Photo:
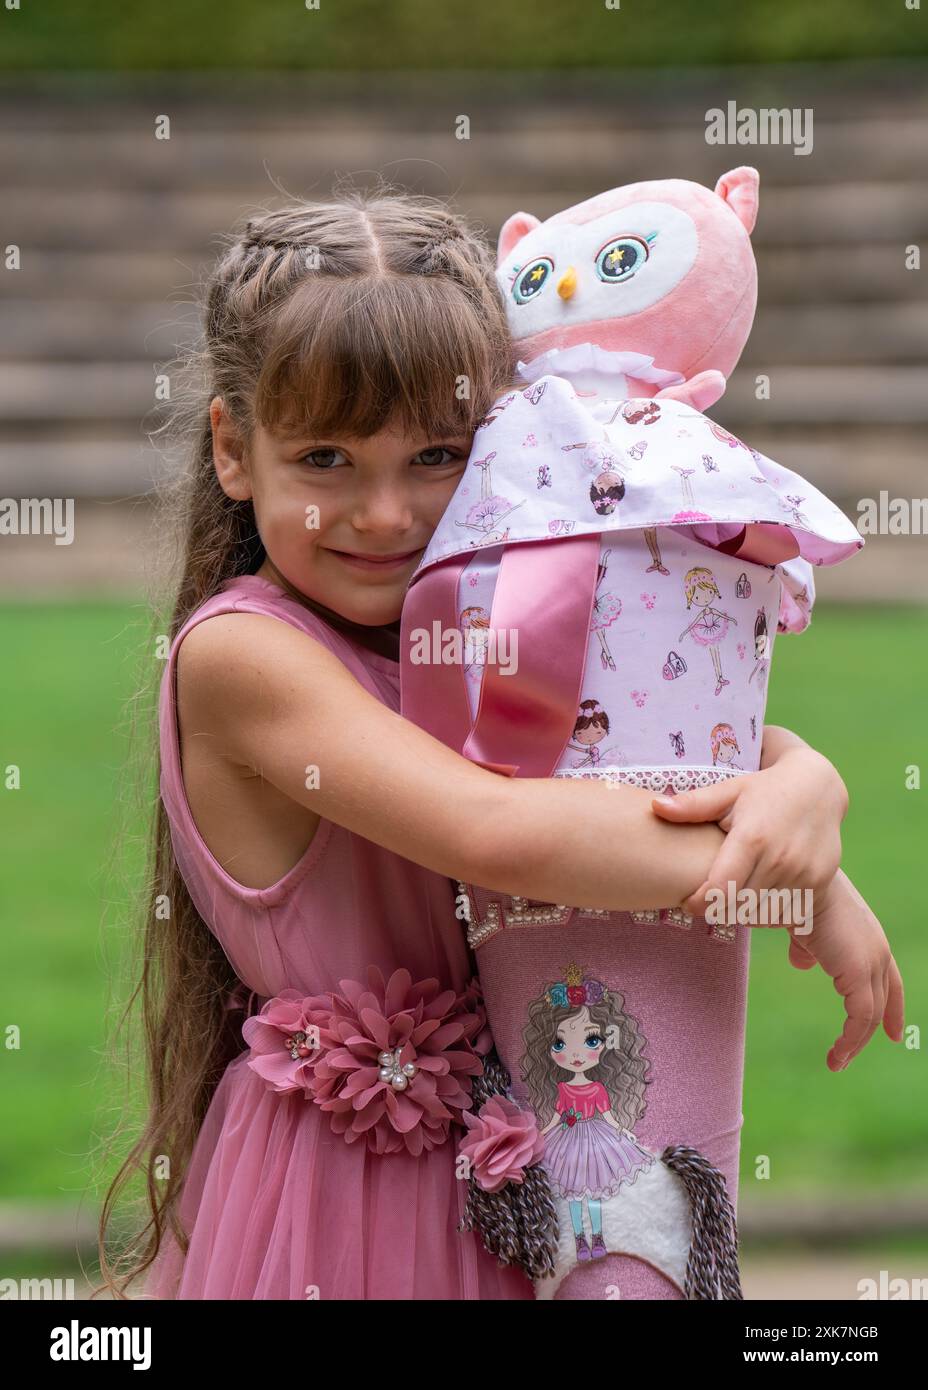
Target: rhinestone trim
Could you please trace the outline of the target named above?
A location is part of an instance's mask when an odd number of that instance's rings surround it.
[[[735,777],[746,775],[746,770],[723,767],[701,766],[684,767],[668,765],[659,767],[633,768],[618,767],[566,769],[556,771],[553,776],[559,778],[593,778],[610,782],[619,782],[659,793],[669,784],[675,791],[680,792],[717,784]]]

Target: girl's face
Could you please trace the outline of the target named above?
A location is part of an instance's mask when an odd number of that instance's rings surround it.
[[[256,425],[247,459],[217,396],[211,404],[215,469],[223,490],[236,500],[252,499],[259,532],[269,561],[257,572],[275,582],[274,568],[299,593],[353,623],[381,627],[399,619],[406,587],[465,469],[472,436],[437,439],[411,438],[387,429],[365,439],[300,439]]]
[[[693,593],[693,601],[696,606],[703,607],[709,605],[714,595],[714,590],[698,584]]]
[[[730,763],[734,756],[736,749],[729,741],[722,741],[719,746],[717,761],[721,763]]]
[[[578,744],[585,745],[593,745],[602,740],[605,736],[605,730],[599,724],[595,723],[575,732],[575,738]]]
[[[555,1039],[550,1049],[550,1056],[562,1069],[575,1075],[582,1075],[598,1064],[606,1045],[605,1040],[595,1024],[591,1024],[589,1009],[585,1007],[563,1021],[557,1026]]]

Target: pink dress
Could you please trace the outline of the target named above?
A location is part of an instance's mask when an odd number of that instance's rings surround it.
[[[344,1018],[322,1009],[312,1015],[323,1047],[301,1062],[291,1062],[287,1032],[249,1018],[253,1036],[222,1076],[199,1134],[184,1184],[179,1215],[192,1240],[185,1259],[169,1233],[148,1278],[145,1297],[193,1299],[531,1299],[531,1283],[518,1268],[498,1266],[473,1233],[458,1233],[467,1187],[454,1176],[457,1126],[441,1121],[436,1089],[450,1114],[461,1097],[455,1073],[477,1054],[427,1039],[397,1058],[417,1072],[403,1093],[376,1082],[345,1103],[338,1094],[368,1073],[338,1071],[352,1062]],[[262,577],[232,579],[189,618],[172,643],[160,693],[161,795],[168,812],[176,858],[195,904],[247,988],[260,996],[253,1009],[286,991],[324,1002],[336,991],[344,1013],[369,985],[368,966],[378,967],[394,992],[385,1012],[403,1005],[449,1012],[474,975],[450,882],[323,818],[307,851],[282,879],[264,890],[239,885],[209,852],[193,821],[182,782],[175,715],[174,672],[178,646],[192,626],[217,613],[244,611],[271,615],[304,631],[337,655],[364,688],[394,711],[399,705],[398,663],[358,646]],[[325,1059],[317,1097],[309,1083],[316,1055]],[[414,1108],[417,1095],[432,1109],[428,1115]],[[438,981],[416,995],[416,983]],[[394,1042],[383,1034],[373,1048]]]
[[[626,1183],[633,1182],[638,1173],[651,1167],[655,1157],[637,1144],[628,1133],[619,1131],[601,1116],[612,1109],[609,1096],[602,1083],[595,1081],[580,1085],[560,1082],[557,1086],[558,1097],[555,1107],[559,1122],[547,1138],[544,1162],[555,1189],[561,1197],[575,1200],[583,1197],[600,1199],[617,1195]]]

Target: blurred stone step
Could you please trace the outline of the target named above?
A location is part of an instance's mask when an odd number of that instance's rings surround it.
[[[229,113],[229,125],[221,130],[202,128],[200,110],[171,112],[171,140],[156,139],[154,108],[115,113],[111,130],[83,130],[78,119],[73,131],[19,130],[0,152],[0,178],[16,188],[109,189],[137,192],[181,186],[213,192],[251,189],[267,164],[287,186],[327,179],[333,168],[382,167],[399,158],[428,160],[470,186],[478,183],[486,192],[511,189],[515,169],[522,183],[542,186],[549,181],[580,198],[604,184],[619,146],[622,157],[622,182],[655,178],[655,170],[713,185],[729,153],[733,164],[744,158],[744,150],[707,144],[705,110],[683,108],[677,112],[677,124],[669,129],[640,125],[640,116],[581,114],[568,128],[546,128],[542,139],[532,112],[483,109],[479,102],[469,103],[469,139],[456,138],[459,111],[446,102],[427,115],[398,100],[366,127],[314,103],[293,117],[290,128],[256,130],[240,108]],[[761,188],[859,181],[919,182],[924,175],[924,119],[827,121],[813,115],[811,129],[800,123],[792,138],[811,141],[816,158],[796,154],[792,146],[768,144],[752,148],[749,158],[761,171]]]
[[[723,397],[711,413],[723,423],[736,420],[738,428],[756,433],[757,426],[787,424],[844,425],[853,424],[917,426],[928,422],[928,375],[924,366],[868,367],[800,367],[779,365],[770,372],[770,400],[757,400],[753,380],[738,367]]]
[[[53,359],[58,362],[91,358],[130,359],[144,353],[161,362],[175,355],[179,345],[191,343],[200,328],[197,305],[136,300],[126,304],[110,301],[21,298],[5,301],[0,319],[0,360]],[[851,363],[880,365],[923,361],[928,355],[928,301],[857,305],[808,303],[787,308],[768,304],[758,312],[752,333],[737,371],[751,375],[776,363],[794,366]]]
[[[4,72],[0,81],[0,115],[5,129],[106,129],[118,118],[127,123],[138,110],[164,110],[168,104],[196,115],[201,125],[223,130],[245,109],[249,123],[265,129],[300,119],[308,106],[317,104],[364,129],[377,122],[391,105],[405,103],[427,120],[440,102],[462,111],[477,97],[483,110],[515,110],[540,129],[559,128],[565,111],[576,121],[601,122],[604,110],[629,118],[645,113],[647,125],[671,126],[678,121],[680,108],[706,109],[732,98],[743,106],[814,106],[818,118],[856,120],[864,108],[875,121],[924,116],[924,64],[919,58],[843,62],[650,68],[500,69],[479,71],[479,86],[471,70],[337,71],[237,70],[233,89],[223,71],[115,71]]]
[[[172,297],[168,307],[190,301],[213,260],[209,238],[199,244],[179,242],[171,231],[171,249],[56,250],[25,246],[21,271],[0,275],[0,305],[52,298],[62,301],[141,301]],[[869,241],[841,247],[757,247],[760,300],[757,323],[767,307],[780,303],[806,305],[833,301],[866,304],[888,301],[923,302],[928,300],[928,276],[905,269],[904,243],[897,240],[878,243]],[[243,202],[235,222],[244,221],[246,211],[259,204],[257,198]],[[493,245],[499,232],[499,223],[486,225]],[[212,233],[232,230],[231,224]]]
[[[256,170],[254,188],[211,192],[184,188],[181,181],[171,190],[95,190],[93,196],[76,199],[70,189],[6,186],[5,193],[8,208],[5,238],[24,249],[97,250],[110,246],[122,252],[158,249],[169,236],[174,244],[207,244],[216,234],[244,223],[245,204],[269,201],[262,171]],[[782,188],[766,202],[754,238],[756,245],[855,245],[864,226],[870,241],[895,243],[902,247],[928,232],[928,183],[872,180],[810,189],[793,186]],[[543,219],[576,201],[576,192],[547,183],[539,172],[537,189],[520,178],[520,205]],[[465,198],[471,215],[486,225],[498,227],[513,210],[511,193],[490,191],[481,185]],[[425,191],[442,197],[448,192],[449,171],[425,163],[417,183]],[[417,158],[412,148],[402,158]]]
[[[197,306],[138,300],[127,303],[112,301],[39,299],[30,297],[4,302],[0,316],[0,361],[43,359],[57,362],[106,359],[125,360],[148,354],[153,362],[162,362],[174,356],[180,345],[192,342],[199,328]]]
[[[805,364],[815,365],[868,364],[877,367],[892,363],[925,362],[928,357],[928,299],[919,301],[875,304],[834,304],[815,302],[785,307],[767,304],[758,311],[747,347],[736,370],[742,372],[754,364],[773,363],[801,368]]]
[[[163,455],[141,436],[141,428],[135,433],[124,432],[113,437],[76,438],[73,429],[57,437],[42,437],[32,440],[0,440],[0,495],[11,497],[64,497],[106,499],[126,498],[148,493],[168,471]]]
[[[869,239],[856,244],[813,247],[756,247],[759,293],[758,320],[767,307],[780,303],[794,305],[824,302],[844,302],[857,305],[889,301],[922,302],[928,299],[928,276],[906,267],[908,239],[878,242]]]
[[[923,425],[928,422],[928,397],[925,367],[777,367],[771,371],[771,400],[756,400],[753,376],[739,368],[713,415],[736,433],[763,425]],[[163,408],[154,400],[154,378],[164,365],[156,362],[97,361],[76,363],[13,362],[7,362],[0,374],[0,426],[77,421],[143,421],[147,431],[159,423]]]

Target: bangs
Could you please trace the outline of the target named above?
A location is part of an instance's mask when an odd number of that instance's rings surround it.
[[[426,440],[469,435],[512,378],[512,353],[504,311],[494,312],[448,276],[397,275],[348,277],[320,276],[303,280],[284,305],[275,307],[267,326],[262,368],[256,385],[255,416],[264,426],[286,436],[306,438],[366,438],[386,427]]]

